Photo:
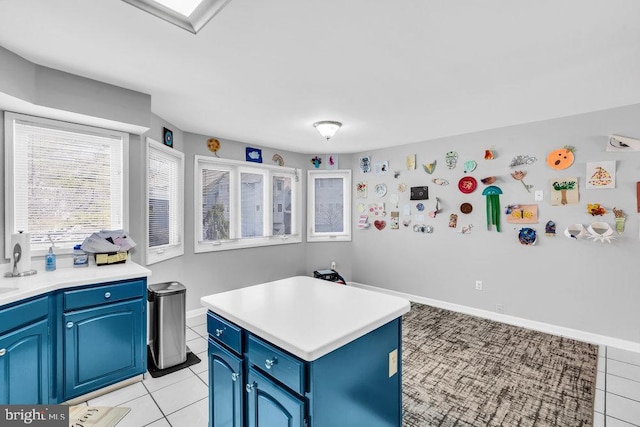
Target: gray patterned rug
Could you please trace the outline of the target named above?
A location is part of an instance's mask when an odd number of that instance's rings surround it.
[[[441,426],[446,427],[480,426],[527,427],[533,426],[582,427],[592,426],[598,353],[597,346],[561,337],[512,326],[493,321],[419,304],[412,304],[412,310],[403,317],[403,427]]]

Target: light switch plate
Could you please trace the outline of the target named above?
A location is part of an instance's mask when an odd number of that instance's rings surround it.
[[[543,191],[541,190],[536,190],[535,193],[535,201],[543,201]]]
[[[389,377],[391,377],[397,373],[398,371],[398,351],[399,350],[395,349],[389,353]]]

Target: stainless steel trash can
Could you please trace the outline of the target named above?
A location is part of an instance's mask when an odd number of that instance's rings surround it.
[[[165,369],[185,362],[187,358],[185,334],[186,334],[186,318],[185,307],[186,287],[178,282],[166,282],[148,285],[148,296],[150,320],[150,348],[154,363],[158,369]]]

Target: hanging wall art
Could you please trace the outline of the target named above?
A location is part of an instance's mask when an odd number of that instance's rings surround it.
[[[366,181],[361,181],[356,184],[356,197],[360,199],[366,199],[368,195],[368,185]]]
[[[606,151],[612,152],[625,151],[631,152],[636,151],[640,151],[640,139],[633,138],[617,135],[609,135],[606,147]]]
[[[371,160],[369,156],[364,156],[359,159],[359,166],[362,173],[369,173],[371,170]]]
[[[336,155],[327,155],[326,169],[329,170],[334,170],[338,169],[338,156]]]
[[[546,159],[547,165],[552,169],[557,170],[561,170],[569,168],[573,164],[574,160],[574,146],[566,146],[563,148],[554,150],[549,153]]]
[[[509,205],[505,211],[506,217],[508,223],[521,224],[529,224],[538,222],[538,205],[534,204],[529,204],[527,205],[522,204],[518,205]]]
[[[599,162],[588,162],[586,166],[586,189],[611,189],[615,188],[616,162],[614,161],[603,161]]]
[[[615,218],[616,231],[620,234],[624,233],[626,217],[623,211],[615,208],[615,207],[612,208]]]
[[[579,202],[578,179],[577,177],[570,177],[568,178],[563,178],[553,179],[550,181],[551,185],[550,194],[550,201],[553,206],[572,204],[576,204]]]
[[[502,190],[496,186],[489,186],[484,189],[482,193],[486,198],[486,206],[487,228],[489,230],[491,229],[491,225],[495,226],[497,232],[501,232],[500,223],[500,217],[501,213],[499,195],[502,194]]]
[[[379,162],[374,164],[374,173],[377,175],[384,175],[388,173],[389,171],[389,162],[387,161],[382,161],[384,162]]]

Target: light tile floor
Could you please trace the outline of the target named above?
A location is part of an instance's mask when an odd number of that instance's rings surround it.
[[[186,337],[189,348],[201,359],[200,363],[168,375],[154,379],[148,373],[143,381],[90,400],[84,404],[96,406],[125,406],[132,409],[117,427],[206,427],[208,423],[208,381],[206,315],[187,319]],[[594,420],[594,427],[640,427],[640,354],[601,345],[599,355]]]

